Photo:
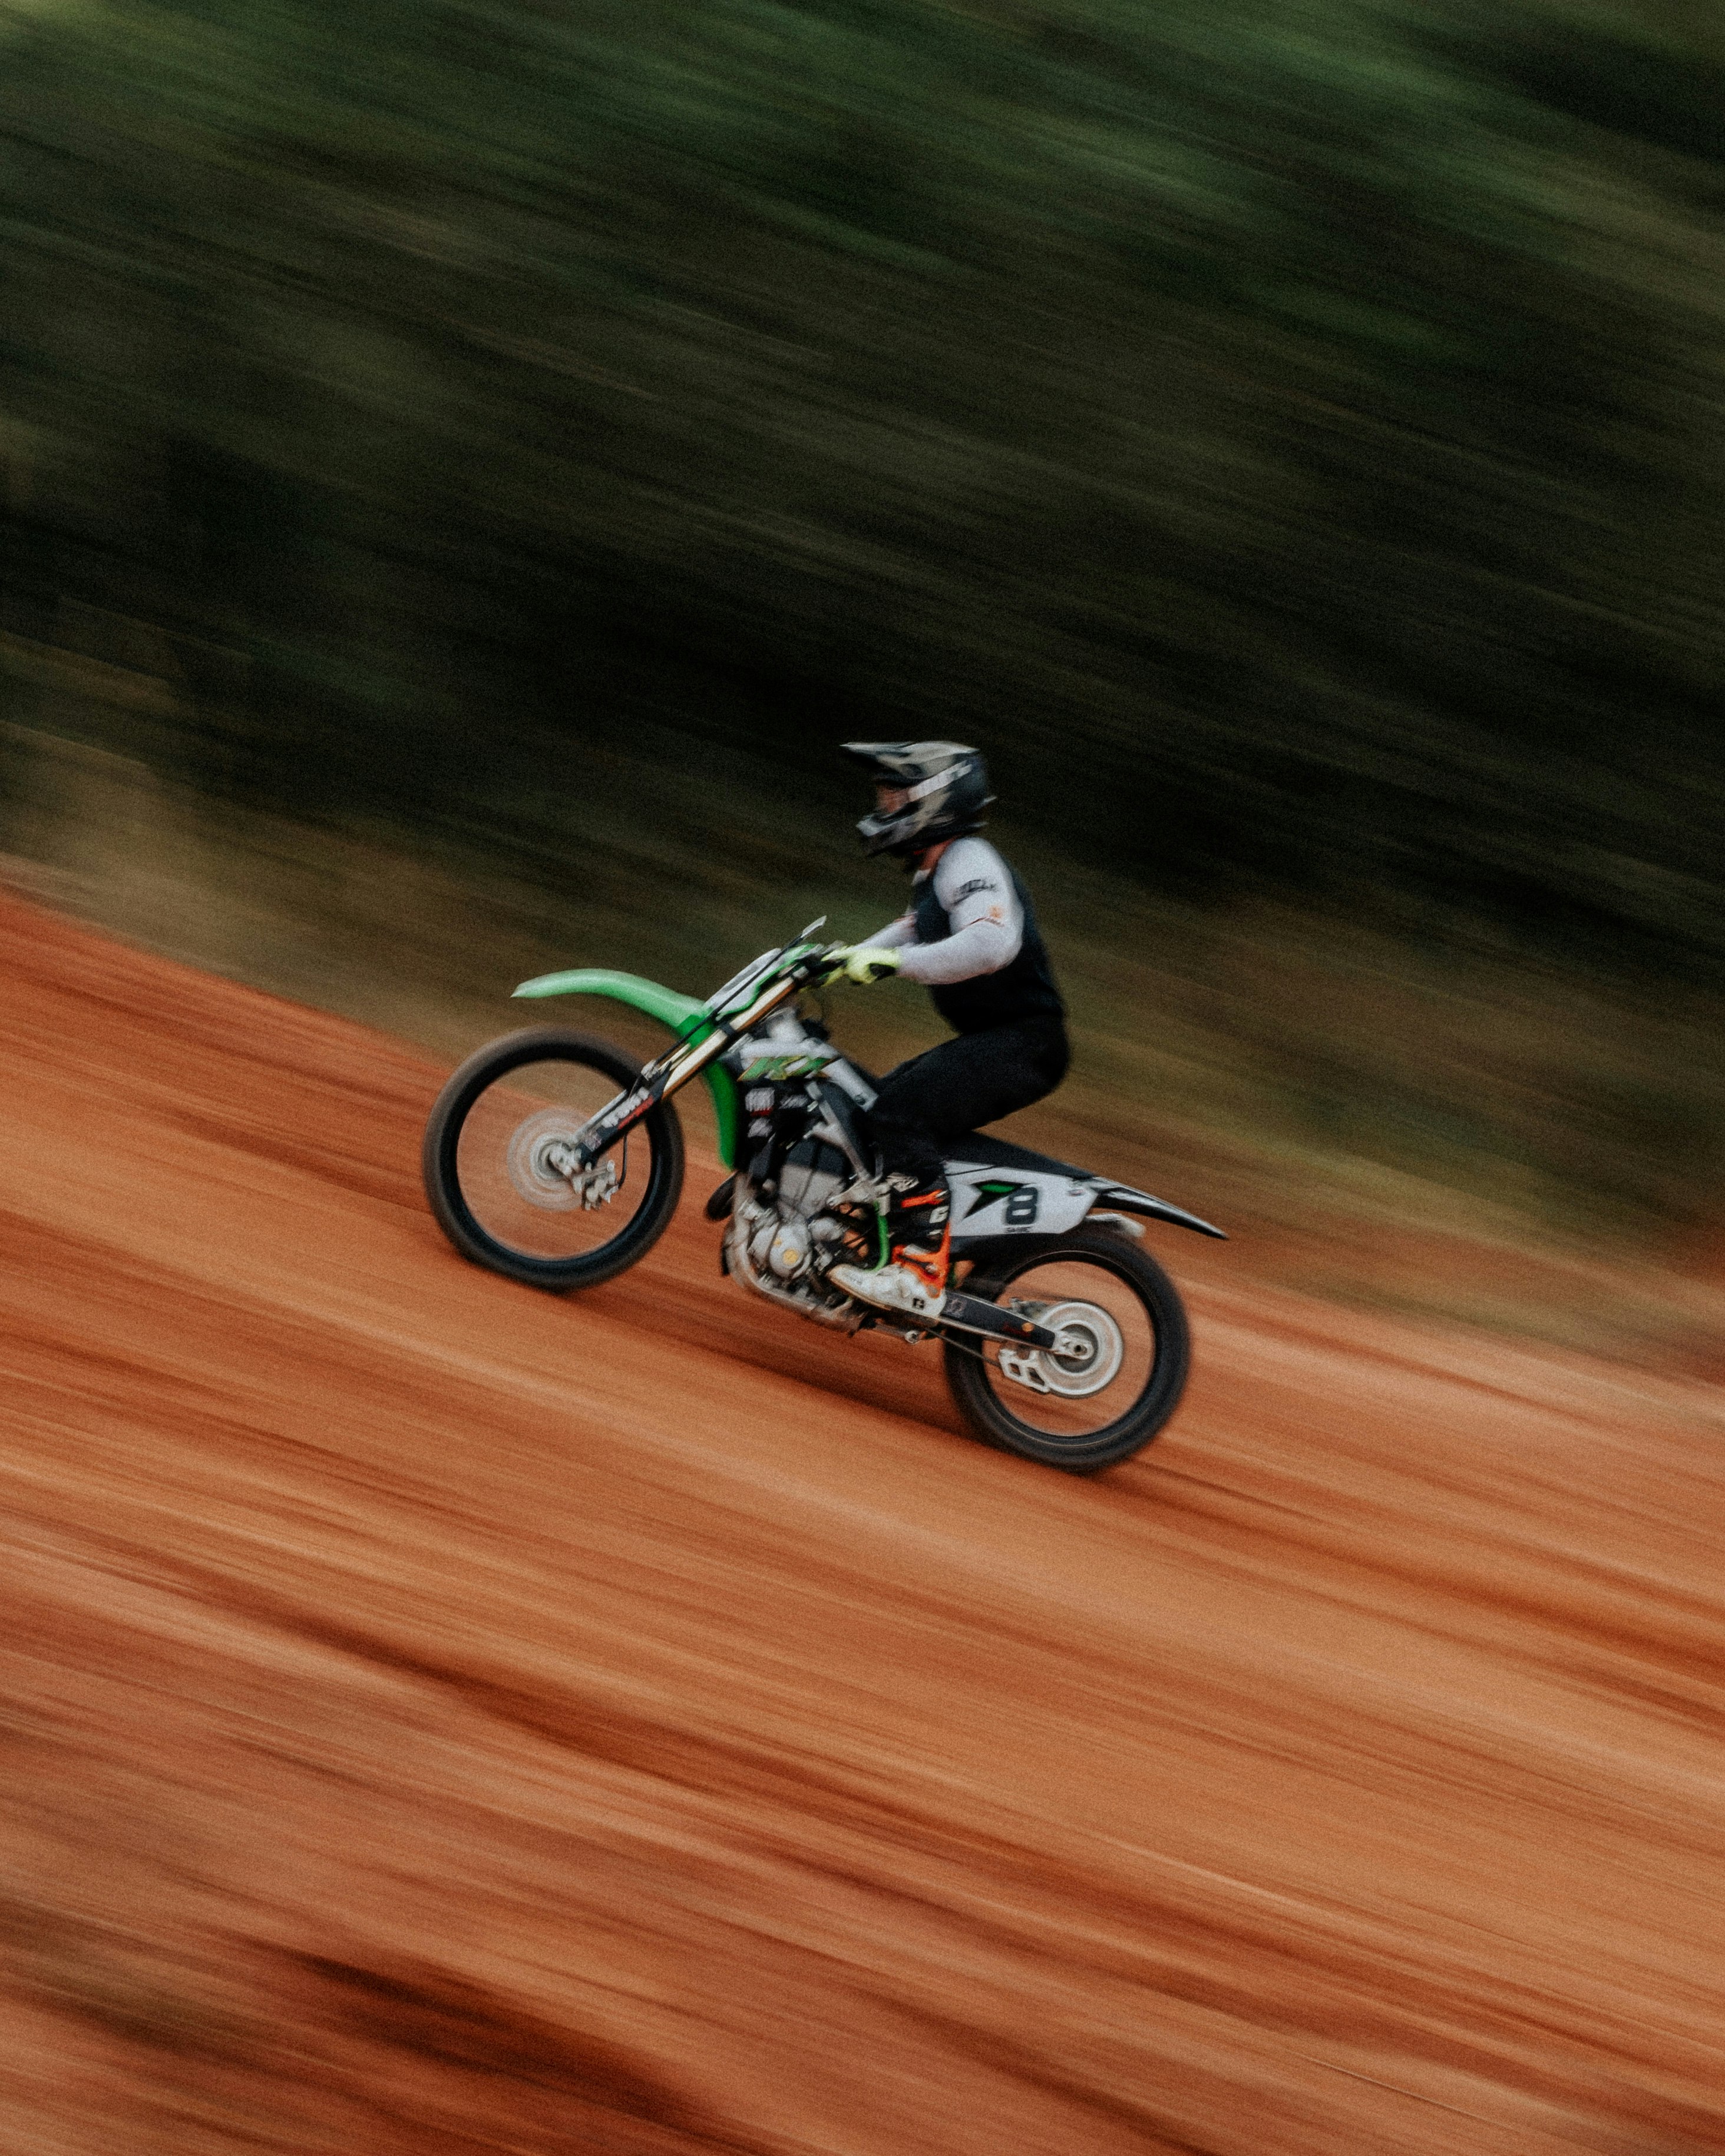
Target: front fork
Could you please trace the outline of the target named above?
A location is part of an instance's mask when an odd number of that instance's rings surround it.
[[[644,1067],[636,1083],[598,1112],[569,1144],[570,1166],[556,1165],[571,1180],[587,1175],[613,1144],[664,1101],[670,1098],[728,1050],[760,1019],[798,993],[800,983],[794,975],[773,982],[756,1001],[734,1018],[716,1018],[711,1030],[696,1042],[677,1042]]]

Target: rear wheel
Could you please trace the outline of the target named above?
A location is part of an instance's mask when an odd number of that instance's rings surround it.
[[[1005,1245],[991,1253],[964,1283],[964,1293],[1014,1309],[1061,1335],[1062,1350],[1028,1352],[995,1341],[945,1343],[946,1371],[956,1402],[974,1429],[988,1442],[1031,1460],[1076,1473],[1090,1473],[1130,1457],[1150,1442],[1172,1415],[1183,1389],[1189,1363],[1189,1335],[1183,1305],[1173,1284],[1155,1260],[1111,1230],[1091,1227],[1051,1241]]]
[[[443,1230],[465,1257],[510,1278],[555,1291],[598,1285],[639,1260],[661,1235],[675,1212],[683,1179],[684,1154],[680,1123],[669,1103],[654,1108],[583,1177],[572,1178],[559,1164],[588,1120],[639,1076],[641,1066],[625,1053],[598,1038],[548,1027],[516,1033],[480,1049],[454,1073],[434,1108],[424,1137],[422,1161],[428,1200]]]

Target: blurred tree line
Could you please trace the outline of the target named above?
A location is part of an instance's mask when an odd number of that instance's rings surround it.
[[[689,847],[722,844],[728,801],[783,803],[788,848],[839,811],[835,738],[937,732],[987,745],[1005,793],[1074,850],[1184,896],[1265,890],[1510,920],[1548,942],[1708,978],[1725,972],[1720,691],[1725,655],[1725,18],[1698,0],[0,0],[0,666],[13,718],[105,730],[218,796],[461,834],[549,875],[658,814],[668,770]],[[44,654],[85,662],[81,702]]]

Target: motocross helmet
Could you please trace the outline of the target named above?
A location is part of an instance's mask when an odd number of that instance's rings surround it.
[[[973,747],[950,742],[935,740],[906,742],[850,742],[842,745],[845,753],[865,767],[876,786],[902,791],[906,799],[896,808],[879,809],[860,820],[857,827],[867,854],[909,857],[944,840],[978,830],[985,821],[983,811],[992,800],[984,761]]]

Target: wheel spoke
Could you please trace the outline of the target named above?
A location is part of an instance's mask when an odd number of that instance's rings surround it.
[[[1190,1349],[1185,1316],[1176,1289],[1154,1260],[1103,1227],[1079,1229],[1058,1240],[1007,1250],[966,1282],[966,1290],[1031,1319],[1055,1336],[1049,1346],[1029,1351],[1020,1342],[947,1343],[946,1366],[955,1398],[972,1424],[988,1441],[1042,1463],[1086,1474],[1127,1459],[1152,1440],[1174,1410],[1184,1384]]]
[[[1149,1312],[1129,1282],[1086,1259],[1060,1256],[1039,1261],[1016,1275],[999,1298],[1060,1336],[1061,1348],[1029,1354],[990,1342],[983,1357],[987,1381],[996,1400],[1006,1414],[1044,1440],[1086,1443],[1130,1412],[1147,1389],[1154,1371],[1158,1342]]]
[[[574,1166],[573,1150],[586,1125],[617,1094],[617,1083],[604,1072],[547,1059],[520,1066],[481,1093],[468,1112],[457,1140],[455,1170],[461,1195],[483,1234],[511,1250],[533,1259],[567,1259],[589,1252],[626,1230],[643,1200],[646,1178],[630,1173],[629,1148],[620,1145],[584,1174]]]
[[[458,1250],[478,1264],[533,1285],[557,1291],[598,1285],[642,1256],[670,1222],[682,1185],[683,1150],[676,1115],[668,1103],[650,1111],[611,1150],[593,1162],[583,1161],[583,1138],[594,1117],[639,1077],[640,1065],[602,1039],[544,1028],[507,1037],[478,1052],[451,1077],[432,1113],[423,1151],[427,1190],[434,1214]]]

